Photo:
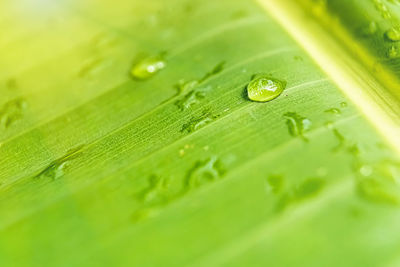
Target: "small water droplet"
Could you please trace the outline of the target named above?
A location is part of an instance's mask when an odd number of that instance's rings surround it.
[[[35,179],[44,178],[46,177],[55,180],[61,177],[65,174],[66,168],[68,167],[72,160],[73,160],[81,154],[83,149],[84,145],[81,145],[77,147],[68,151],[64,156],[54,161],[48,165],[45,169],[35,176],[34,177]]]
[[[286,87],[287,82],[280,80],[267,76],[262,76],[252,80],[247,87],[247,91],[249,99],[253,101],[260,102],[266,102],[274,99],[278,97],[283,91]]]
[[[198,88],[200,89],[190,91],[190,92],[185,95],[180,99],[175,102],[175,105],[182,111],[186,109],[188,109],[199,102],[203,99],[204,99],[207,91],[211,90],[211,86],[208,86],[204,88]]]
[[[324,111],[324,112],[339,116],[340,114],[341,116],[341,112],[340,109],[336,108],[331,108]]]
[[[287,118],[286,123],[288,128],[289,134],[293,136],[294,137],[300,137],[304,140],[306,141],[309,139],[305,138],[304,133],[310,129],[312,124],[310,120],[308,118],[300,116],[299,114],[292,112],[288,112],[283,115]]]
[[[348,106],[347,102],[341,102],[340,105],[342,108],[346,108]]]
[[[267,191],[271,191],[272,193],[277,194],[281,192],[284,186],[285,181],[283,176],[281,175],[271,175],[266,178],[267,185]]]
[[[360,174],[366,177],[370,176],[372,174],[373,170],[371,166],[367,165],[363,165],[359,170]]]
[[[79,78],[83,78],[94,73],[95,71],[99,69],[103,62],[103,59],[101,58],[91,58],[87,60],[86,60],[83,64],[77,75]]]
[[[160,210],[158,208],[154,207],[150,207],[146,208],[140,209],[135,212],[132,217],[132,221],[135,223],[148,219],[152,218],[156,216],[160,213]]]
[[[395,59],[400,57],[399,49],[396,46],[392,45],[389,49],[387,53],[387,57],[390,59]]]
[[[142,191],[137,194],[137,196],[140,201],[153,204],[158,203],[166,203],[169,197],[168,195],[168,191],[170,184],[170,179],[162,177],[159,177],[155,175],[151,175],[148,180],[148,187],[146,188]]]
[[[394,186],[390,183],[381,179],[373,178],[364,178],[359,181],[357,185],[357,191],[360,196],[365,199],[369,201],[386,204],[398,205],[400,201],[399,197],[399,193]]]
[[[367,26],[364,26],[361,30],[361,34],[364,36],[370,36],[376,33],[378,28],[377,25],[375,21],[370,21],[372,22],[369,22]]]
[[[303,58],[300,56],[294,56],[294,59],[297,61],[303,61]]]
[[[185,132],[191,133],[203,127],[213,121],[218,117],[216,116],[214,116],[207,112],[200,116],[201,117],[193,118],[187,123],[182,126],[181,132]]]
[[[325,180],[324,180],[320,178],[310,178],[306,180],[295,190],[295,195],[297,199],[302,199],[311,197],[316,195],[322,190],[325,185]]]
[[[179,81],[175,86],[175,87],[177,90],[177,95],[179,95],[185,92],[187,92],[191,90],[196,87],[199,83],[198,80],[194,80],[186,81],[182,79],[183,80],[179,80]]]
[[[186,189],[189,190],[217,180],[223,176],[226,172],[219,159],[215,156],[203,161],[197,161],[194,165],[188,172],[186,178]]]
[[[7,102],[1,107],[0,112],[0,124],[3,128],[7,128],[9,127],[17,121],[21,119],[27,107],[27,102],[22,98],[18,98]]]
[[[326,123],[324,124],[327,129],[333,129],[334,125],[335,124],[331,121],[326,121],[328,122],[324,122]]]
[[[386,5],[380,0],[373,0],[375,5],[375,7],[384,19],[388,19],[391,18],[391,15]]]
[[[385,32],[385,35],[388,40],[394,42],[400,41],[400,27],[393,27],[391,28]]]
[[[333,149],[333,151],[337,151],[345,146],[346,142],[346,140],[344,136],[339,132],[340,131],[334,128],[333,130],[332,128],[332,131],[334,135],[338,141],[339,142],[337,146]]]
[[[140,80],[145,80],[152,77],[153,76],[158,72],[166,67],[166,63],[162,56],[155,56],[153,57],[148,57],[136,63],[133,67],[131,71],[131,74],[135,79]]]
[[[199,81],[199,83],[202,83],[207,80],[211,77],[223,71],[225,65],[225,61],[223,61],[214,66],[214,67],[211,71],[205,74]]]

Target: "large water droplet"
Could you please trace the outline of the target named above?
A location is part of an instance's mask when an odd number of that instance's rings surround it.
[[[158,72],[166,67],[166,63],[162,56],[156,56],[154,57],[150,57],[143,59],[134,65],[131,71],[131,75],[136,79],[140,80],[144,80],[150,78],[156,74]]]
[[[262,76],[252,80],[247,87],[248,96],[250,100],[258,102],[266,102],[274,99],[280,95],[286,87],[287,82],[280,80],[267,76]]]

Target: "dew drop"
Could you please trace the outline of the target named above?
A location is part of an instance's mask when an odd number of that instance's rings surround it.
[[[286,123],[288,128],[289,134],[293,136],[294,137],[300,137],[307,142],[307,138],[304,137],[304,132],[308,131],[310,128],[312,124],[310,120],[296,113],[292,112],[288,112],[283,115],[287,118]]]
[[[218,158],[215,156],[203,161],[197,161],[194,165],[188,172],[186,178],[186,184],[187,190],[201,186],[208,183],[213,182],[222,177],[226,172],[222,164]]]
[[[77,147],[68,151],[64,156],[56,160],[51,163],[42,171],[34,177],[35,179],[46,178],[46,177],[55,180],[63,176],[68,166],[70,165],[71,161],[81,154],[83,149],[84,145],[81,145]]]
[[[333,123],[332,121],[326,121],[328,122],[324,122],[326,123],[324,124],[327,129],[333,129],[334,124]]]
[[[341,102],[340,105],[343,109],[344,108],[348,106],[347,102]]]
[[[385,35],[388,40],[394,42],[400,41],[400,28],[398,27],[392,27],[392,28],[387,31],[386,31]]]
[[[284,177],[280,175],[271,175],[266,178],[267,185],[267,190],[270,191],[275,194],[280,193],[284,186]]]
[[[297,199],[302,199],[314,196],[318,194],[323,188],[325,185],[325,180],[324,180],[320,178],[310,178],[306,180],[295,190],[295,195]]]
[[[341,112],[340,109],[336,108],[331,108],[324,111],[327,113],[328,113],[339,116],[340,114],[341,116]]]
[[[397,205],[400,201],[398,191],[394,186],[381,179],[373,178],[366,178],[360,180],[357,185],[357,191],[360,196],[366,200],[379,203]]]
[[[189,108],[194,105],[201,101],[203,98],[204,100],[207,91],[211,90],[211,86],[207,86],[209,87],[202,88],[196,89],[198,90],[193,90],[188,93],[180,99],[175,102],[175,105],[182,111]]]
[[[376,22],[372,21],[369,24],[361,29],[361,34],[364,36],[370,36],[376,33],[377,29],[377,25]]]
[[[359,170],[360,174],[366,177],[370,176],[372,174],[373,170],[371,166],[367,165],[363,165]]]
[[[153,57],[150,57],[143,59],[134,65],[132,69],[131,68],[131,73],[132,77],[138,80],[145,80],[152,77],[153,76],[158,72],[166,67],[166,63],[162,56],[157,56]]]
[[[260,102],[266,102],[274,99],[278,97],[283,91],[286,87],[286,82],[267,76],[262,76],[252,80],[247,87],[247,91],[249,99],[253,101]]]
[[[27,107],[27,103],[24,99],[20,98],[16,98],[18,99],[15,99],[5,103],[0,109],[0,124],[3,128],[7,128],[22,118]]]
[[[143,202],[155,204],[154,203],[160,202],[162,203],[167,201],[168,197],[168,191],[170,183],[169,179],[163,177],[159,177],[155,175],[153,175],[149,177],[148,182],[148,187],[146,188],[138,194],[138,198]]]
[[[189,133],[193,132],[203,127],[209,123],[215,120],[217,117],[212,115],[209,113],[205,113],[199,117],[195,118],[193,118],[187,123],[182,126],[181,132],[185,132],[185,131]]]
[[[398,48],[396,46],[392,45],[389,49],[387,53],[387,57],[390,59],[394,59],[399,58],[400,55],[399,52]]]

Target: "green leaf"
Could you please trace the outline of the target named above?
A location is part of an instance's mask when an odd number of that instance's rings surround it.
[[[393,1],[298,1],[195,0],[147,1],[69,1],[25,0],[0,3],[1,47],[0,82],[0,265],[5,266],[347,266],[398,265],[400,202],[400,159],[397,78],[396,32],[386,32],[384,14],[375,10],[386,6],[394,24],[398,8]],[[253,88],[257,94],[268,94],[268,102],[255,102],[250,92]],[[265,88],[254,82],[266,77],[269,82]],[[270,96],[271,83],[275,83],[279,93]],[[381,60],[386,49],[392,49],[388,60]],[[336,20],[332,32],[326,25]],[[372,71],[376,60],[380,71]],[[372,33],[374,39],[364,39]]]

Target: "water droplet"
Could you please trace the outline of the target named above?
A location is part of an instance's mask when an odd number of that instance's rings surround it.
[[[27,107],[27,103],[24,99],[20,98],[17,98],[6,103],[1,107],[0,112],[0,124],[3,128],[7,128],[23,117],[24,111],[25,111]]]
[[[303,133],[309,130],[312,124],[310,120],[305,117],[303,117],[296,113],[292,112],[288,112],[283,115],[287,118],[286,123],[288,128],[289,134],[293,136],[294,137],[300,137],[304,140],[307,141],[307,137],[306,139]]]
[[[218,63],[212,70],[204,75],[199,81],[199,83],[201,83],[205,81],[211,77],[223,71],[225,63],[225,61],[221,61],[223,62]]]
[[[386,5],[380,0],[373,0],[376,8],[383,18],[387,19],[391,18],[391,15]]]
[[[323,188],[325,185],[325,180],[324,180],[320,178],[310,178],[306,180],[295,190],[295,195],[297,199],[302,199],[314,196],[318,194]]]
[[[400,57],[399,49],[396,46],[392,45],[389,49],[387,53],[387,57],[390,59],[395,59]]]
[[[49,166],[47,167],[42,171],[34,177],[35,179],[44,178],[50,178],[54,180],[55,180],[61,177],[65,174],[66,168],[68,167],[72,160],[73,160],[81,154],[83,149],[84,145],[81,145],[77,147],[68,151],[64,156],[56,160],[49,164]]]
[[[175,105],[182,111],[186,109],[188,109],[192,106],[204,99],[207,91],[211,90],[211,86],[208,86],[204,88],[200,88],[196,90],[193,90],[188,93],[180,99],[175,102]]]
[[[99,68],[103,62],[103,59],[101,58],[91,58],[87,60],[83,63],[83,64],[77,75],[79,78],[83,78],[94,73],[95,71],[99,69]]]
[[[217,117],[212,115],[209,113],[202,113],[204,114],[197,118],[193,118],[187,123],[182,126],[181,132],[185,132],[191,133],[203,127],[216,119]]]
[[[337,151],[343,147],[344,147],[346,143],[346,139],[345,138],[339,131],[340,130],[334,129],[332,129],[332,131],[334,135],[338,141],[339,142],[337,146],[333,149],[333,151]]]
[[[143,202],[154,204],[157,203],[166,203],[169,197],[168,195],[168,191],[170,184],[170,179],[169,179],[163,177],[159,177],[155,175],[153,175],[149,177],[148,182],[148,187],[146,188],[137,195],[139,200]]]
[[[156,73],[165,68],[166,64],[166,63],[162,56],[156,56],[154,57],[150,57],[143,59],[134,65],[131,71],[131,74],[135,79],[140,80],[144,80],[150,78],[156,74]]]
[[[266,179],[267,185],[267,191],[271,191],[272,193],[276,194],[280,193],[284,186],[284,177],[280,175],[271,175]]]
[[[294,56],[294,59],[297,61],[303,61],[303,58],[300,56]]]
[[[400,41],[400,28],[398,27],[393,27],[391,28],[387,31],[385,33],[386,38],[390,41],[391,41],[395,42]]]
[[[358,157],[360,153],[360,149],[358,145],[356,144],[352,144],[354,145],[349,146],[347,149],[348,152],[355,157]]]
[[[194,165],[188,172],[186,178],[186,186],[187,190],[193,189],[208,183],[213,182],[222,177],[226,172],[219,159],[215,156],[203,161],[197,161]]]
[[[136,223],[144,220],[152,218],[156,216],[160,213],[160,210],[158,208],[154,207],[150,207],[146,208],[140,209],[135,212],[132,217],[132,221]]]
[[[346,108],[348,106],[347,102],[341,102],[340,105],[342,108]]]
[[[197,80],[189,80],[191,81],[180,80],[175,86],[175,87],[177,90],[177,95],[179,95],[185,92],[187,92],[191,90],[196,87],[199,83]]]
[[[370,176],[372,174],[373,170],[371,166],[367,165],[363,165],[359,170],[360,174],[366,177]]]
[[[324,122],[326,123],[324,124],[327,129],[333,129],[334,123],[331,121],[326,121],[328,122]]]
[[[361,34],[364,36],[370,36],[376,33],[377,31],[377,26],[376,22],[372,21],[369,24],[361,29]]]
[[[266,102],[274,99],[278,97],[283,91],[286,87],[286,82],[273,78],[266,76],[262,76],[264,77],[259,77],[252,80],[247,87],[247,91],[249,99],[253,101],[260,102]]]
[[[360,196],[365,199],[369,201],[386,204],[398,205],[400,203],[399,194],[398,190],[390,183],[381,179],[373,178],[366,178],[360,180],[357,185],[357,191]]]
[[[336,108],[331,108],[324,111],[327,113],[328,113],[339,116],[340,114],[341,116],[341,112],[340,109]]]

